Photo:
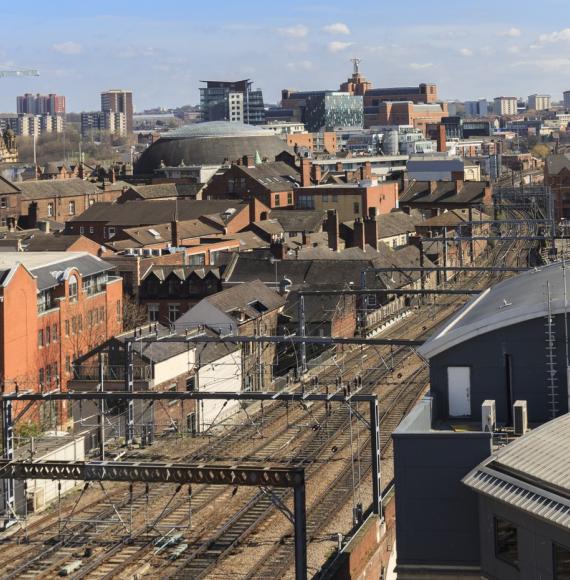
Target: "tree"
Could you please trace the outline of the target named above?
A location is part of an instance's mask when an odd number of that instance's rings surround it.
[[[545,159],[551,152],[550,148],[548,145],[539,143],[540,144],[537,144],[532,148],[531,153],[536,157],[540,157],[538,158]]]
[[[125,331],[132,330],[145,324],[148,322],[147,309],[142,305],[138,304],[134,298],[130,296],[123,296],[123,328]]]

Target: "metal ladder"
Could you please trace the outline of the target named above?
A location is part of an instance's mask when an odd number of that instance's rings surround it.
[[[545,341],[546,363],[546,381],[548,401],[548,405],[552,419],[558,415],[559,408],[558,403],[559,394],[558,390],[557,367],[556,336],[555,319],[552,313],[551,295],[550,288],[550,284],[547,280],[547,315],[545,321]]]

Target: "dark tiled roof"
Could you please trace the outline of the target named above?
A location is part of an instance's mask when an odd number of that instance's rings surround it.
[[[469,220],[469,212],[465,209],[457,209],[455,210],[446,211],[438,215],[423,221],[417,221],[415,226],[420,227],[424,226],[431,227],[453,226],[470,221]],[[488,219],[489,216],[473,208],[472,213],[473,222],[480,219]]]
[[[288,232],[306,232],[310,233],[320,231],[325,217],[325,210],[284,210],[286,209],[277,210],[273,209],[270,214],[270,218],[278,221],[282,227],[283,231]]]
[[[196,219],[209,214],[221,215],[228,210],[235,209],[233,216],[248,205],[235,200],[167,200],[144,201],[131,201],[121,204],[106,202],[95,203],[84,212],[69,221],[74,222],[102,222],[110,225],[131,226],[162,224],[172,221],[177,212],[178,220],[187,220]]]
[[[50,197],[59,196],[63,197],[80,195],[101,193],[101,189],[94,183],[80,179],[73,178],[62,180],[50,180],[28,181],[23,182],[18,186],[22,193],[24,199],[40,199],[46,197]]]
[[[286,300],[278,293],[268,288],[264,283],[257,279],[245,283],[236,285],[226,289],[218,293],[203,299],[205,301],[226,313],[240,309],[244,310],[246,315],[250,318],[257,318],[260,314],[256,309],[251,306],[251,302],[261,302],[268,312],[282,307]]]
[[[8,180],[0,176],[0,194],[10,194],[19,193],[20,189],[15,185]]]
[[[299,180],[299,172],[289,165],[281,161],[276,161],[259,164],[252,167],[240,166],[241,170],[260,183],[267,189],[271,191],[284,191],[291,190],[295,187]]]
[[[24,249],[31,252],[42,251],[67,251],[75,242],[85,237],[80,235],[61,235],[47,234],[43,232],[38,232],[33,234],[22,242]]]
[[[170,222],[165,224],[153,224],[152,227],[144,227],[128,228],[124,230],[125,234],[138,245],[143,246],[172,241],[172,227]],[[220,229],[196,219],[192,219],[178,222],[178,236],[182,239],[197,238],[220,234]],[[127,247],[134,247],[132,244]],[[110,246],[114,246],[111,242]]]
[[[488,183],[483,181],[472,181],[464,182],[458,193],[456,193],[454,181],[438,181],[432,193],[430,190],[430,181],[414,181],[400,197],[400,204],[411,203],[471,203],[483,197]]]

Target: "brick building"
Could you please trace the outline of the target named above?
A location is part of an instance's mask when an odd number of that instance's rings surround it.
[[[370,127],[376,125],[410,125],[426,134],[428,124],[440,124],[442,119],[448,116],[447,103],[415,103],[411,101],[383,101],[374,107],[365,107],[365,126]]]
[[[299,173],[297,169],[286,163],[279,161],[260,163],[255,163],[253,157],[244,157],[242,164],[235,164],[222,174],[215,176],[206,187],[202,194],[204,199],[235,199],[248,200],[254,197],[269,208],[294,207],[294,190],[299,180]]]
[[[76,358],[122,330],[122,279],[109,277],[110,266],[99,258],[86,253],[56,252],[5,252],[0,255],[1,287],[0,314],[1,378],[4,390],[11,392],[17,389],[48,390],[58,387],[65,391],[71,375],[73,362]],[[49,406],[44,406],[45,411],[50,412]]]
[[[168,325],[173,323],[193,306],[206,297],[222,290],[222,285],[220,269],[216,267],[177,266],[153,265],[141,278],[137,301],[147,310],[149,321]]]

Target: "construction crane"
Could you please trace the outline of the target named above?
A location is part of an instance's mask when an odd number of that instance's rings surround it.
[[[40,76],[38,70],[32,69],[26,69],[22,70],[0,70],[0,77],[11,77],[32,76]]]

